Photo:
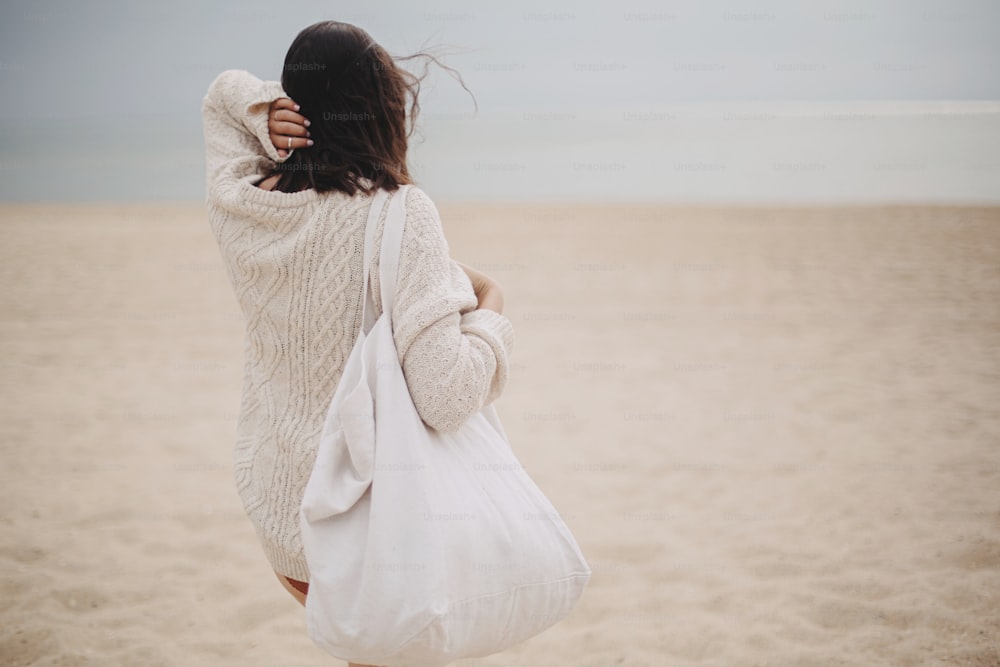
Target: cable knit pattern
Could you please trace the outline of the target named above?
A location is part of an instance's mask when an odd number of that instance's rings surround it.
[[[245,321],[243,384],[234,455],[234,476],[238,493],[273,568],[292,579],[310,580],[301,542],[298,513],[326,415],[347,358],[361,328],[363,234],[372,197],[362,194],[266,191],[255,186],[280,160],[268,137],[267,114],[270,102],[285,95],[277,81],[261,81],[245,70],[227,70],[212,82],[202,104],[206,149],[207,201],[210,225]],[[477,301],[467,275],[451,257],[437,209],[424,191],[412,186],[407,193],[406,215],[393,313],[394,337],[409,390],[419,414],[432,429],[455,430],[473,413],[501,395],[507,380],[515,333],[509,319],[493,311],[476,309]],[[377,225],[375,258],[369,273],[376,315],[381,313],[378,252],[385,220],[385,210]]]

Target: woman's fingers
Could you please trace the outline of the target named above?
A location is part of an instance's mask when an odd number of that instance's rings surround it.
[[[272,103],[272,108],[277,109],[288,109],[292,110],[297,111],[299,106],[294,101],[287,97],[282,97],[275,99]]]
[[[310,124],[308,120],[296,111],[298,105],[288,98],[279,98],[271,104],[268,124],[269,136],[280,157],[285,158],[291,149],[304,148],[313,145],[313,141],[309,138],[309,133],[306,127]]]
[[[312,139],[308,139],[310,133],[306,128],[310,125],[310,121],[297,112],[299,106],[288,97],[275,99],[271,105],[268,122],[269,136],[280,157],[286,157],[290,149],[303,148],[313,145]]]
[[[283,109],[279,109],[272,112],[271,119],[275,121],[289,122],[303,127],[307,127],[311,124],[304,116],[294,111]]]
[[[303,137],[296,137],[284,134],[277,134],[272,131],[269,135],[273,145],[278,150],[279,154],[290,149],[303,148],[313,145],[313,140]]]
[[[276,120],[269,124],[270,133],[275,134],[297,137],[304,137],[309,135],[308,130],[302,125],[291,122]]]
[[[278,98],[272,102],[269,116],[269,120],[285,121],[290,122],[307,127],[311,122],[298,112],[299,106],[288,98]]]

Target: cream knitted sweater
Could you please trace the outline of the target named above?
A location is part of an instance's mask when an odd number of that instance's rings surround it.
[[[243,386],[236,433],[234,472],[237,491],[273,568],[286,576],[308,582],[309,574],[300,539],[299,510],[327,411],[345,363],[361,329],[363,232],[372,198],[363,194],[266,191],[255,186],[280,160],[267,135],[268,103],[285,95],[277,81],[262,81],[242,69],[220,73],[209,87],[202,106],[207,158],[207,200],[210,225],[245,321]],[[413,186],[407,195],[405,224],[393,313],[394,337],[408,387],[419,414],[432,429],[455,430],[470,415],[499,396],[506,384],[514,335],[510,320],[494,311],[479,309],[469,278],[450,256],[437,209],[424,192]],[[377,249],[370,276],[376,315],[381,314]],[[376,231],[376,249],[380,247],[385,212]]]

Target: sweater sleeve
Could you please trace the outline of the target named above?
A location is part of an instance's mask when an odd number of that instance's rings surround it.
[[[234,69],[225,71],[218,75],[210,85],[202,103],[202,112],[206,151],[206,184],[208,191],[230,163],[241,158],[261,156],[276,162],[282,161],[270,140],[267,124],[270,103],[277,98],[286,96],[278,81],[262,81],[248,71]]]
[[[393,313],[394,338],[406,381],[417,411],[428,426],[440,431],[455,431],[471,415],[500,396],[509,377],[509,358],[515,343],[513,327],[508,318],[494,311],[477,308],[477,300],[468,276],[451,257],[438,212],[430,198],[420,188],[410,187],[406,203],[407,217],[403,232]],[[374,265],[371,279],[378,295],[378,268]]]

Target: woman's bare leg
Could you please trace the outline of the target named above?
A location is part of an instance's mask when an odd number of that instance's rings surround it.
[[[285,577],[276,571],[274,572],[282,585],[298,602],[304,606],[306,602],[306,595],[301,592],[292,586]]]
[[[301,592],[292,586],[283,575],[275,571],[275,573],[282,585],[297,601],[305,607],[306,595]],[[348,663],[348,667],[378,667],[371,665],[367,665],[356,663]]]

